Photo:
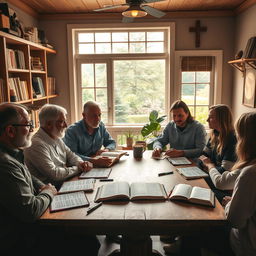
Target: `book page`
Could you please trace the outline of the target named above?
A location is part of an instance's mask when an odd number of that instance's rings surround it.
[[[78,177],[81,178],[87,179],[92,178],[108,178],[110,173],[112,169],[110,168],[92,168],[90,171],[86,172],[82,172],[80,176]]]
[[[182,165],[191,164],[191,160],[190,162],[186,157],[179,157],[171,158],[173,157],[169,157],[167,158],[170,163],[174,165]]]
[[[187,179],[193,179],[197,178],[208,177],[208,174],[203,171],[197,167],[195,166],[190,167],[178,168],[177,167],[178,172],[182,175]]]
[[[190,197],[190,201],[196,203],[204,204],[208,205],[212,205],[213,203],[213,191],[212,193],[211,189],[199,187],[194,186],[196,187],[193,187]]]
[[[56,211],[67,209],[75,208],[77,207],[88,206],[89,204],[88,200],[85,194],[86,193],[79,191],[81,192],[67,193],[68,194],[55,195],[52,201],[50,206],[50,210],[51,212]]]
[[[171,194],[170,199],[188,199],[190,196],[192,190],[192,186],[187,184],[179,184],[175,186]]]
[[[162,184],[158,183],[152,183],[134,182],[136,183],[132,183],[130,187],[131,187],[130,192],[131,190],[131,199],[166,199],[167,195],[165,190]]]
[[[94,179],[87,179],[85,180],[77,180],[64,182],[58,192],[59,193],[63,193],[79,191],[92,191],[94,187],[95,181]]]
[[[116,199],[129,199],[130,197],[130,190],[129,183],[127,182],[110,182],[112,183],[102,185],[99,189],[96,196],[95,200],[98,202],[99,201],[109,200]]]

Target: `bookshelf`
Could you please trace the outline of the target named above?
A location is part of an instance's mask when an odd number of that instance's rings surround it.
[[[58,96],[55,91],[55,79],[51,77],[48,77],[47,62],[47,58],[48,54],[56,54],[55,50],[48,48],[36,43],[11,35],[7,33],[0,31],[0,102],[14,102],[24,104],[31,110],[32,118],[36,115],[36,110],[46,103],[49,103],[49,100]],[[37,91],[35,90],[35,86],[38,86]]]

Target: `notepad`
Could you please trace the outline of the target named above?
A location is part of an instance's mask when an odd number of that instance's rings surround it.
[[[64,182],[58,192],[59,194],[66,193],[75,192],[80,191],[89,192],[93,191],[95,182],[95,179],[86,179],[84,180],[80,180],[68,181]]]
[[[63,210],[86,206],[89,206],[89,202],[84,192],[80,191],[81,192],[77,192],[69,193],[65,194],[55,195],[50,205],[50,212],[58,211]]]
[[[112,169],[110,168],[92,168],[90,171],[81,173],[82,174],[78,177],[84,179],[88,179],[92,178],[97,179],[108,178]]]
[[[177,168],[177,171],[183,176],[187,179],[195,179],[199,178],[208,177],[209,175],[199,168],[195,166],[193,166],[189,167]]]
[[[175,157],[177,158],[168,157],[167,159],[171,164],[176,165],[183,165],[192,164],[191,161],[190,161],[185,157]]]

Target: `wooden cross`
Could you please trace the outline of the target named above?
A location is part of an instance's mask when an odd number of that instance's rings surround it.
[[[196,48],[200,47],[200,34],[201,32],[205,32],[207,31],[207,27],[201,27],[200,24],[200,20],[196,20],[196,24],[195,27],[191,27],[189,28],[189,32],[195,32],[195,46]]]

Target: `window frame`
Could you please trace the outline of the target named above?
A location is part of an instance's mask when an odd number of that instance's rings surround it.
[[[170,68],[170,63],[174,63],[175,35],[175,24],[172,22],[165,22],[161,23],[149,23],[135,24],[137,23],[129,24],[67,24],[68,40],[69,69],[70,99],[70,119],[72,123],[75,122],[81,118],[81,107],[76,104],[81,97],[78,90],[79,80],[79,64],[84,63],[83,60],[85,55],[76,53],[76,49],[78,49],[78,41],[76,35],[77,31],[85,29],[96,31],[97,30],[101,31],[105,28],[111,30],[124,31],[132,28],[135,31],[150,30],[154,31],[163,29],[167,31],[167,35],[168,39],[165,43],[165,48],[167,53],[154,53],[122,54],[111,54],[111,56],[124,60],[131,59],[159,58],[160,54],[164,58],[166,58],[166,90],[165,109],[167,113],[168,111],[170,103],[173,99],[173,93],[171,92],[173,87],[173,79],[169,78],[173,76],[173,69]],[[108,111],[112,113],[109,117],[110,126],[120,126],[118,125],[113,125],[113,108],[109,105],[113,102],[113,88],[112,92],[108,92]],[[104,57],[110,54],[96,54],[91,56],[94,61],[104,60]],[[86,55],[86,63],[90,60],[90,55]],[[136,127],[141,127],[144,125],[135,124]],[[110,84],[108,89],[114,87]],[[113,66],[111,70],[113,70]]]

